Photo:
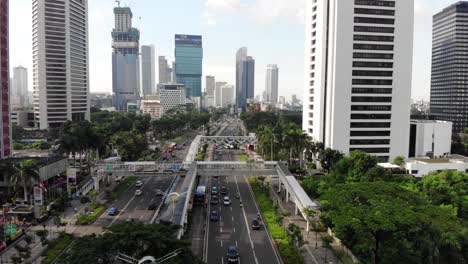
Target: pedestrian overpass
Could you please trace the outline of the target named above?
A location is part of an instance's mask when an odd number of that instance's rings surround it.
[[[253,145],[257,145],[257,141],[256,137],[244,136],[205,136],[201,138],[200,143],[203,144],[227,145],[231,145],[235,144],[239,146]]]

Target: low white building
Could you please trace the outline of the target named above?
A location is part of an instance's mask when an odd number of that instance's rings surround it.
[[[183,84],[169,83],[167,84],[160,84],[158,87],[161,109],[160,114],[163,115],[168,111],[182,105],[186,104],[185,88]]]
[[[141,103],[141,112],[144,114],[150,115],[152,119],[159,119],[161,116],[161,105],[159,100],[142,100]]]
[[[452,128],[452,122],[445,121],[423,120],[411,120],[410,125],[410,133],[409,152],[408,157],[412,158],[427,157],[433,158],[445,156],[451,154]]]
[[[434,172],[440,172],[444,170],[456,170],[462,172],[468,172],[468,158],[460,155],[450,155],[444,158],[430,159],[432,158],[425,158],[411,159],[406,162],[405,167],[407,173],[412,175],[416,177],[422,177]]]

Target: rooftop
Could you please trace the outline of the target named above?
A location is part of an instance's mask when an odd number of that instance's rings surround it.
[[[463,156],[461,155],[456,154],[452,155],[449,155],[443,158],[418,158],[412,159],[407,162],[411,163],[421,163],[436,164],[451,163],[468,162],[468,157]]]

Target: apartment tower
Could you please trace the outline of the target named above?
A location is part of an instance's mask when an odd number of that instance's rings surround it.
[[[12,151],[12,133],[10,120],[11,116],[9,98],[9,33],[9,28],[8,24],[9,20],[8,13],[9,11],[8,0],[0,0],[0,159],[2,159],[10,156]]]
[[[32,12],[33,28],[32,32],[33,50],[33,103],[36,127],[42,129],[55,128],[59,127],[68,120],[77,121],[90,120],[89,89],[89,65],[88,42],[88,0],[32,0]]]
[[[305,83],[303,98],[303,129],[311,135],[315,140],[323,142],[325,146],[347,153],[354,150],[360,150],[378,156],[380,160],[387,161],[397,156],[408,156],[410,101],[412,74],[413,23],[414,15],[414,0],[308,0],[306,8]]]

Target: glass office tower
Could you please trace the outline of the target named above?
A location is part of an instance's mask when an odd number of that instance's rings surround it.
[[[176,82],[179,83],[184,84],[186,91],[186,96],[191,98],[196,97],[201,97],[201,88],[202,66],[203,53],[202,42],[202,36],[190,35],[175,35],[175,66]]]

